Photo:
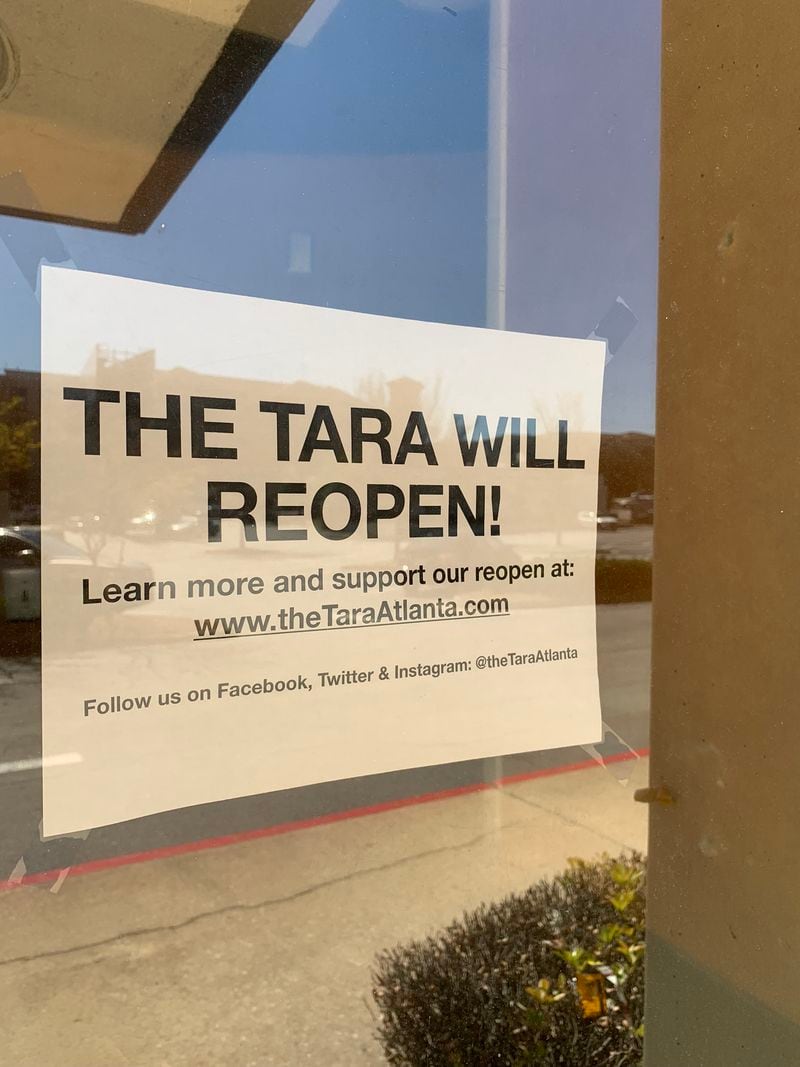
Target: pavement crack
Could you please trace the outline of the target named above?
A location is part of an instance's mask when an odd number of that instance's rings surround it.
[[[0,960],[0,968],[66,956],[103,948],[130,939],[179,932],[203,921],[229,914],[253,912],[290,903],[326,889],[344,884],[364,877],[398,868],[410,863],[438,855],[469,849],[500,832],[498,828],[484,832],[456,845],[447,845],[413,854],[385,864],[365,868],[309,886],[293,893],[252,903],[237,903],[198,913],[177,923],[157,925],[130,930],[110,937],[65,948],[7,958]],[[530,825],[526,820],[504,824],[503,830],[514,829]]]
[[[632,848],[629,844],[582,822],[568,817],[563,812],[525,798],[512,790],[504,787],[504,794],[536,810],[550,815],[573,827],[588,831],[596,836],[624,849]]]

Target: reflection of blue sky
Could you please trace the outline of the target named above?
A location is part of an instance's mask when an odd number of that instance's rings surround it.
[[[659,9],[653,0],[536,0],[514,24],[510,60],[510,240],[508,282],[508,328],[584,337],[620,295],[639,318],[638,326],[607,369],[604,422],[608,429],[653,429],[656,330],[657,214],[659,112]]]
[[[309,46],[283,48],[147,235],[131,238],[60,226],[59,231],[72,259],[80,268],[198,287],[409,317],[478,325],[485,321],[488,3],[454,5],[456,16],[433,4],[427,11],[399,0],[342,0]],[[658,14],[656,0],[512,0],[509,262],[509,328],[584,337],[619,294],[629,303],[641,322],[608,369],[605,418],[607,429],[651,429],[654,386],[658,72]],[[0,365],[38,365],[38,304],[5,249],[0,246],[0,290],[3,294],[5,341]],[[0,232],[14,231],[17,241],[36,242],[46,224],[3,218]],[[310,273],[289,271],[293,234],[310,243]]]

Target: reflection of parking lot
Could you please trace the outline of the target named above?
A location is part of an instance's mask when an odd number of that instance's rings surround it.
[[[652,559],[653,553],[653,525],[633,525],[631,526],[619,526],[616,531],[599,531],[597,541],[597,548],[598,554],[613,558],[629,558]]]
[[[505,757],[501,771],[482,760],[471,760],[442,767],[428,767],[289,790],[196,807],[95,830],[79,849],[82,861],[292,821],[474,783],[489,775],[526,773],[586,758],[581,749],[560,749]],[[41,695],[38,659],[0,659],[0,764],[7,763],[0,777],[0,801],[6,816],[0,836],[0,881],[8,875],[21,855],[30,845],[41,814],[41,773],[35,762],[41,755]],[[598,647],[603,718],[632,748],[646,747],[648,735],[650,604],[626,604],[598,609]],[[51,869],[59,864],[35,849],[31,859],[39,869]],[[140,650],[142,671],[149,670],[146,647]],[[17,769],[8,765],[19,760],[25,765]]]

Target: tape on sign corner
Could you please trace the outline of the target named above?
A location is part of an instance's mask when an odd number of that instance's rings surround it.
[[[641,761],[648,753],[648,749],[635,749],[607,724],[603,721],[603,741],[581,746],[590,758],[609,773],[620,786],[628,787],[636,773],[636,769]]]
[[[638,324],[639,320],[629,305],[621,296],[617,296],[613,303],[588,335],[589,339],[597,339],[606,341],[606,353],[605,366],[609,364]]]

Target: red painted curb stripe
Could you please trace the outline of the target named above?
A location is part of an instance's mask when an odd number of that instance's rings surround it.
[[[308,829],[472,794],[519,783],[593,768],[599,765],[592,758],[583,761],[502,777],[492,782],[479,782],[444,790],[391,800],[375,804],[252,830],[112,857],[88,861],[69,868],[70,876],[93,873],[110,869],[204,851]],[[0,891],[55,881],[62,871],[57,869],[26,875],[19,881],[0,881]],[[607,765],[649,756],[649,747],[608,756],[604,761]]]

